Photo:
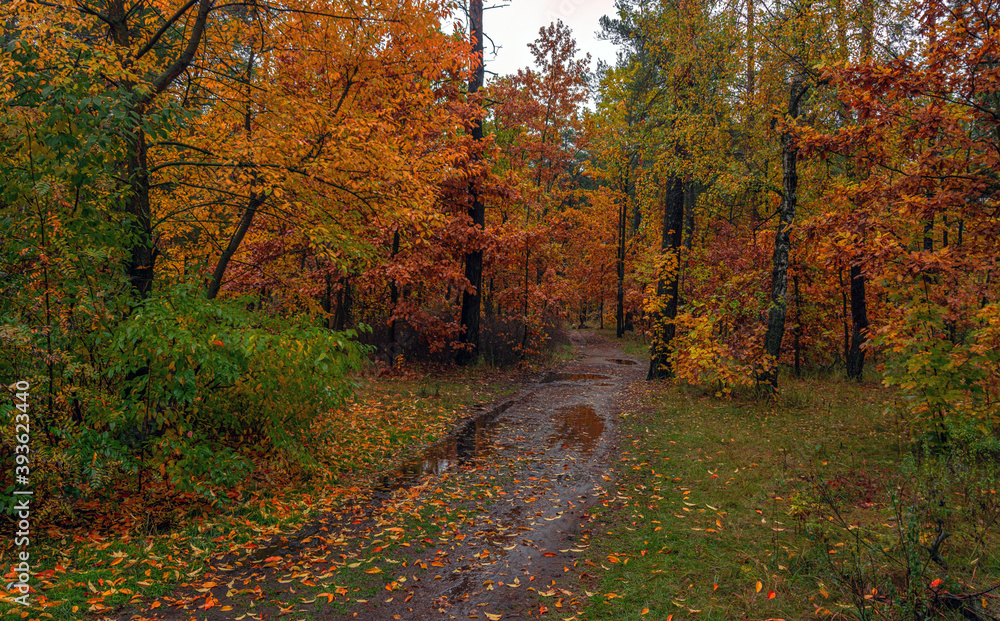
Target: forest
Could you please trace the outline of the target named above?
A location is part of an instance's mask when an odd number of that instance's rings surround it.
[[[816,529],[839,521],[853,542],[855,572],[837,564],[819,588],[824,602],[835,587],[847,603],[789,610],[746,607],[705,618],[1000,619],[1000,3],[995,0],[620,0],[595,28],[618,49],[614,63],[594,62],[562,20],[543,27],[529,47],[534,63],[514,74],[490,75],[483,63],[502,43],[481,0],[5,0],[0,8],[0,526],[5,584],[32,553],[32,606],[8,583],[0,610],[41,618],[129,618],[127,606],[197,586],[182,561],[154,582],[137,558],[111,569],[148,545],[161,558],[186,528],[210,546],[248,543],[287,530],[318,509],[343,515],[357,482],[446,435],[467,408],[511,394],[526,375],[580,354],[580,345],[623,348],[605,358],[635,364],[636,375],[607,375],[662,416],[647,418],[644,429],[628,427],[631,406],[607,407],[637,439],[705,410],[690,430],[745,427],[798,411],[783,424],[807,424],[810,468],[848,437],[891,433],[897,485],[855,511],[881,507],[899,518],[888,561],[834,503],[827,488],[848,478],[856,488],[876,486],[881,470],[828,477],[819,493],[797,492],[787,515],[818,545],[836,546]],[[608,587],[602,605],[533,603],[532,616],[618,618],[632,598]],[[627,618],[700,618],[671,593],[663,612],[643,599]],[[781,588],[741,577],[751,602],[781,604]],[[616,480],[650,507],[648,482],[625,469]],[[607,466],[632,454],[667,454],[623,439]],[[67,558],[101,558],[107,573],[68,570]],[[210,580],[196,607],[222,617]],[[358,600],[349,587],[319,594],[326,602]],[[613,550],[601,555],[610,573],[629,570]],[[805,417],[843,413],[816,433]],[[249,530],[205,526],[212,519],[236,520]],[[126,590],[109,576],[130,567]],[[945,511],[945,498],[962,497],[961,510]]]

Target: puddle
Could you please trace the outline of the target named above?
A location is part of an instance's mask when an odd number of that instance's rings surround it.
[[[596,380],[607,380],[612,378],[605,375],[580,373],[576,374],[572,373],[567,373],[553,372],[545,375],[538,383],[570,382]]]
[[[382,477],[380,482],[375,486],[373,503],[377,504],[379,498],[384,498],[393,491],[414,485],[420,477],[428,475],[439,475],[452,468],[469,462],[476,458],[489,454],[491,445],[489,441],[502,413],[528,398],[531,394],[509,401],[466,421],[458,430],[429,447],[419,456],[406,462],[390,474]],[[266,557],[283,555],[303,547],[310,537],[327,528],[323,526],[304,531],[291,542],[283,541],[277,544],[257,549],[249,558],[254,562],[262,562]]]
[[[495,416],[482,416],[471,421],[463,427],[457,435],[439,442],[426,450],[420,458],[410,461],[402,466],[400,473],[404,478],[415,478],[427,475],[439,475],[452,468],[466,463],[489,452],[489,440],[496,425]]]
[[[637,361],[626,359],[608,359],[608,363],[609,362],[616,364],[631,366],[638,364]]]
[[[555,431],[548,439],[549,446],[560,446],[577,450],[588,454],[593,450],[604,429],[604,420],[590,405],[578,405],[559,408],[554,417]]]
[[[406,462],[391,474],[383,477],[381,483],[376,487],[378,492],[387,492],[408,486],[421,477],[431,475],[439,475],[455,467],[468,463],[477,458],[489,454],[491,448],[490,439],[497,424],[497,418],[508,409],[524,399],[506,402],[469,420],[454,433],[433,444],[419,456]]]

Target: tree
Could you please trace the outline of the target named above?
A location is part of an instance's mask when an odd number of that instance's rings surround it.
[[[787,304],[789,256],[791,249],[790,227],[795,218],[798,201],[798,172],[797,167],[798,151],[792,129],[787,128],[781,133],[782,195],[777,234],[775,238],[772,265],[770,307],[768,311],[767,330],[764,337],[764,349],[774,362],[765,369],[760,379],[777,389],[777,362],[780,356],[786,320]],[[796,73],[790,81],[787,117],[794,124],[800,116],[802,100],[807,91],[804,75]]]
[[[491,96],[498,101],[491,120],[499,147],[505,154],[498,163],[498,173],[506,176],[516,195],[509,195],[497,205],[498,252],[503,254],[495,263],[494,279],[504,283],[499,295],[506,308],[519,307],[522,326],[519,348],[525,356],[534,337],[541,335],[547,317],[559,313],[568,286],[560,275],[566,272],[561,249],[566,241],[567,211],[579,204],[578,185],[586,175],[584,168],[587,138],[580,108],[587,98],[589,55],[577,59],[577,46],[570,29],[559,21],[539,30],[539,39],[528,46],[535,58],[535,69],[521,69],[516,75],[503,77],[491,84]]]
[[[459,363],[467,363],[477,358],[479,353],[480,333],[480,314],[482,298],[483,253],[482,248],[476,248],[465,255],[465,275],[473,289],[464,291],[461,310],[462,342],[469,347],[459,350],[458,359]],[[483,0],[470,0],[470,35],[477,66],[473,68],[473,77],[469,80],[468,91],[470,97],[475,96],[483,85],[485,73],[484,54]],[[473,226],[483,230],[485,226],[485,207],[474,179],[470,182],[469,189],[471,203],[469,214]],[[483,142],[483,124],[481,119],[477,118],[472,126],[472,137],[478,144]]]

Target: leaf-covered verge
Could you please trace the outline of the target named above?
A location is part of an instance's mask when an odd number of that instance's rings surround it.
[[[182,492],[163,482],[147,482],[138,494],[130,478],[120,478],[84,502],[73,502],[61,522],[36,523],[30,549],[32,556],[31,609],[12,605],[10,598],[18,593],[4,591],[0,606],[3,617],[41,619],[97,618],[123,607],[140,608],[179,589],[201,589],[202,599],[215,584],[204,579],[210,560],[234,553],[250,554],[278,534],[293,532],[308,521],[368,497],[384,475],[452,428],[470,404],[494,399],[511,391],[513,375],[482,367],[457,370],[436,369],[430,375],[415,367],[397,377],[364,380],[355,403],[328,411],[312,422],[313,439],[309,469],[282,455],[250,452],[246,471],[236,483],[216,484],[209,479],[199,480],[203,492]],[[14,541],[4,538],[5,572],[10,569]],[[201,607],[213,608],[213,602],[201,601]]]
[[[697,389],[650,385],[623,415],[622,457],[615,490],[593,513],[590,555],[592,579],[583,583],[590,596],[586,619],[996,619],[1000,610],[1000,522],[997,455],[957,449],[942,453],[911,434],[905,406],[894,401],[894,394],[872,383],[857,384],[827,379],[788,380],[782,396],[774,401],[720,399]]]

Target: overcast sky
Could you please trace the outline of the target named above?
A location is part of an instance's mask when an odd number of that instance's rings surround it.
[[[502,4],[509,6],[486,10],[484,16],[484,30],[493,43],[500,47],[495,57],[491,53],[491,46],[487,40],[486,59],[486,70],[501,75],[514,73],[519,69],[533,65],[533,58],[526,44],[538,39],[539,29],[559,19],[572,28],[581,56],[588,51],[592,57],[591,70],[595,69],[598,57],[612,64],[615,57],[615,47],[610,42],[597,40],[596,33],[600,28],[599,19],[603,14],[614,15],[614,0],[509,0],[505,2],[485,0],[486,7]]]

